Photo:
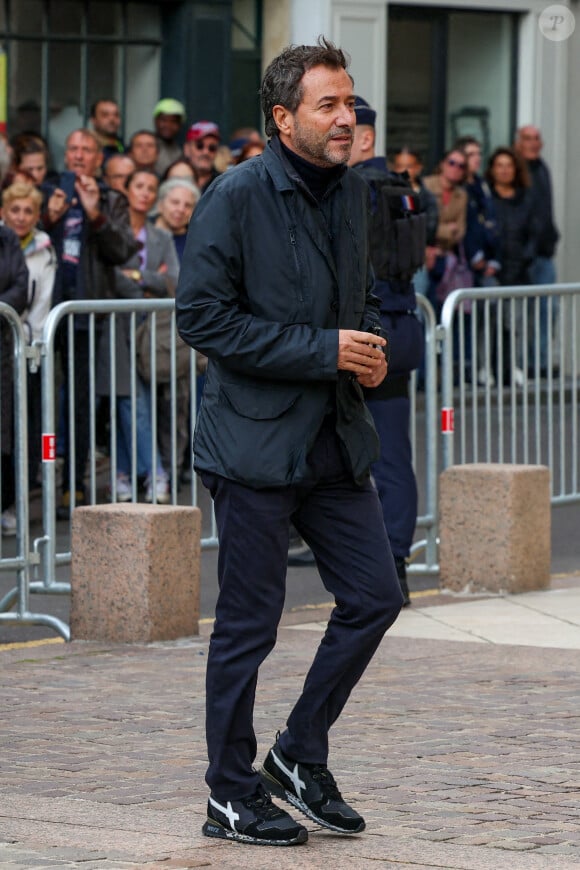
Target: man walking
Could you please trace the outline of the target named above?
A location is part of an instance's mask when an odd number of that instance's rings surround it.
[[[353,87],[343,52],[324,39],[317,46],[290,46],[271,62],[263,78],[261,97],[269,143],[264,153],[215,180],[196,208],[187,242],[177,292],[177,326],[184,340],[210,358],[195,440],[195,466],[212,495],[219,530],[219,596],[207,667],[206,728],[209,762],[206,780],[211,790],[204,832],[207,836],[271,845],[304,843],[308,831],[270,801],[272,792],[321,825],[341,834],[356,834],[365,828],[363,817],[345,802],[328,767],[328,733],[403,603],[376,490],[370,481],[369,466],[378,457],[378,440],[361,388],[378,386],[387,370],[367,238],[367,186],[348,166],[355,122]],[[252,715],[259,667],[274,646],[284,601],[290,522],[311,548],[325,586],[337,602],[298,701],[259,772],[252,767],[258,750]]]

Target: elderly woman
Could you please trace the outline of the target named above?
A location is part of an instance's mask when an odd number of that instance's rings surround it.
[[[2,196],[2,215],[4,224],[15,232],[25,259],[28,272],[28,296],[26,309],[21,316],[29,345],[41,338],[45,321],[51,308],[57,262],[55,252],[48,234],[36,228],[42,204],[42,194],[33,184],[18,182],[5,189]],[[39,371],[29,371],[27,377],[28,395],[29,471],[30,484],[34,485],[37,481],[41,457],[41,376]]]
[[[196,185],[186,178],[171,177],[160,185],[157,205],[158,215],[156,226],[171,233],[180,263],[183,255],[190,220],[201,194]],[[183,465],[182,476],[187,479],[191,464],[189,413],[190,409],[190,349],[176,335],[177,353],[182,363],[179,367],[176,388],[176,454],[178,471]],[[158,371],[157,383],[158,439],[162,460],[168,468],[171,463],[171,392],[169,380],[160,378]],[[203,387],[204,373],[207,363],[206,358],[197,354],[197,394],[198,404]]]
[[[180,262],[183,254],[189,222],[201,194],[196,185],[189,179],[178,177],[172,177],[162,183],[159,189],[157,208],[158,215],[155,226],[171,233]]]
[[[116,268],[116,290],[119,296],[136,299],[173,296],[177,282],[178,262],[171,235],[148,222],[148,215],[157,198],[159,182],[154,172],[147,169],[138,169],[127,179],[127,194],[131,228],[135,237],[141,244],[141,249],[122,266]],[[116,493],[118,501],[128,501],[132,499],[131,462],[131,365],[130,314],[116,317],[116,342],[115,379],[117,418],[117,470]],[[145,501],[167,503],[170,499],[168,474],[157,455],[155,471],[152,465],[153,448],[152,440],[151,401],[149,385],[137,373],[137,476],[145,478]],[[106,329],[99,349],[100,363],[97,379],[97,390],[102,395],[109,395],[111,390],[110,351],[110,332]]]

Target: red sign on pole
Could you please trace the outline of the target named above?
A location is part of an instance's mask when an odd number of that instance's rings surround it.
[[[451,407],[445,407],[441,409],[441,430],[442,434],[449,434],[454,432],[454,409]]]
[[[42,434],[42,462],[54,462],[56,459],[56,438],[55,434]]]

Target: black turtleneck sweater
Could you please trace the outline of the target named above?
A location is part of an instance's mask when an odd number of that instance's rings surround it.
[[[333,182],[342,176],[347,168],[344,164],[340,164],[327,168],[320,167],[306,160],[280,142],[284,154],[292,166],[294,168],[316,200],[320,202]]]

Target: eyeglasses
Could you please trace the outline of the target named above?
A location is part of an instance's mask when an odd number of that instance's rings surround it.
[[[203,140],[195,140],[195,146],[198,151],[206,150],[213,154],[217,152],[219,146],[215,143],[207,143]]]
[[[447,161],[448,165],[457,168],[464,170],[465,170],[466,166],[466,163],[461,161],[457,161],[451,158],[450,157]]]

